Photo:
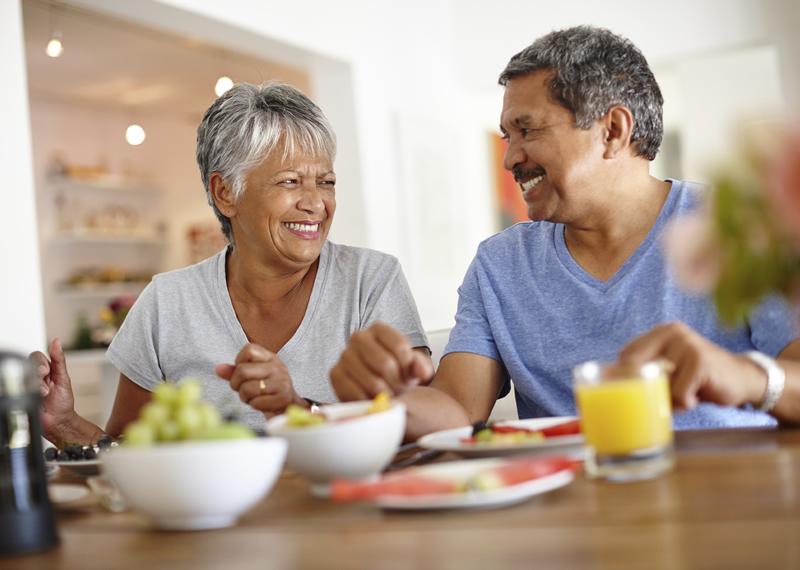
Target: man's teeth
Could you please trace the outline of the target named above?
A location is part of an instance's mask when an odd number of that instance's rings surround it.
[[[521,185],[523,190],[523,191],[527,191],[531,189],[544,179],[545,175],[541,175],[536,177],[529,180]]]
[[[311,224],[289,223],[284,224],[289,228],[296,231],[305,232],[314,232],[318,231],[319,227],[319,223]]]

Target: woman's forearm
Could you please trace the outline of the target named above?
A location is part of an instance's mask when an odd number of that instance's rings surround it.
[[[49,432],[44,434],[48,440],[59,448],[62,448],[69,445],[88,445],[92,444],[105,433],[100,427],[77,414],[73,411],[73,415],[67,420],[53,427]]]

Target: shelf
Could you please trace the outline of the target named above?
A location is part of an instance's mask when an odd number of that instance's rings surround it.
[[[79,180],[67,178],[56,178],[48,180],[47,185],[48,189],[53,192],[67,192],[71,193],[86,192],[100,192],[106,194],[120,193],[123,194],[153,194],[159,192],[158,188],[122,180],[118,178],[111,178],[92,180]]]
[[[142,291],[147,284],[146,282],[123,282],[119,283],[115,283],[91,285],[63,286],[56,289],[56,293],[61,296],[77,299],[107,298],[125,295],[136,295]]]
[[[66,233],[54,234],[48,238],[48,243],[55,245],[76,245],[97,244],[104,245],[108,244],[143,245],[151,245],[149,246],[163,245],[165,242],[163,238],[155,234],[131,234],[93,233],[87,232],[85,233]]]
[[[66,350],[65,355],[68,367],[70,363],[81,364],[105,363],[106,348],[98,348],[96,349],[72,350]]]

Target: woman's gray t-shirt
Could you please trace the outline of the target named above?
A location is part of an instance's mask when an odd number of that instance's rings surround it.
[[[218,254],[192,266],[157,275],[141,294],[108,349],[107,358],[119,371],[141,387],[151,391],[162,381],[176,382],[188,377],[197,378],[203,386],[204,398],[218,408],[222,414],[235,416],[252,427],[263,427],[265,416],[240,401],[238,395],[214,371],[215,364],[232,362],[248,340],[236,316],[226,285],[226,249]],[[296,392],[301,396],[324,402],[337,401],[327,377],[353,332],[367,327],[377,321],[385,322],[406,335],[413,347],[428,345],[412,295],[397,258],[368,249],[339,245],[328,241],[322,247],[318,270],[304,318],[294,335],[277,353],[289,370]]]

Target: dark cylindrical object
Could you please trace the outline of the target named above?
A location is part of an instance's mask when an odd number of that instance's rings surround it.
[[[38,384],[29,361],[22,355],[0,351],[0,556],[37,552],[58,545],[58,540],[52,508],[48,495],[41,440],[41,428],[39,416],[40,397]]]

